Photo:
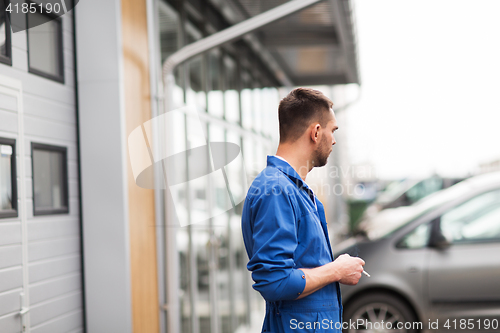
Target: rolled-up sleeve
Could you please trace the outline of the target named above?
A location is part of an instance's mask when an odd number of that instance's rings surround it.
[[[256,197],[251,206],[253,243],[253,252],[247,267],[252,273],[252,278],[255,282],[253,288],[259,292],[268,301],[292,300],[297,298],[304,290],[306,282],[304,273],[295,266],[294,253],[298,243],[296,227],[296,220],[292,202],[289,196],[278,183],[271,190]]]

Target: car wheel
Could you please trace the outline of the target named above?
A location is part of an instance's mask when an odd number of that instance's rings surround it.
[[[363,295],[349,303],[344,310],[344,332],[351,333],[363,332],[378,333],[414,333],[419,332],[417,319],[411,308],[399,298],[390,294],[377,292]]]

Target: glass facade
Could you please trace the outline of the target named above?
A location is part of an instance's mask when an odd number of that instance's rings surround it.
[[[187,151],[185,161],[174,166],[176,178],[190,180],[170,191],[175,198],[177,219],[187,221],[187,226],[169,227],[167,231],[175,233],[179,280],[179,301],[180,331],[196,333],[233,333],[243,326],[250,326],[251,312],[264,310],[265,305],[259,294],[252,289],[251,274],[246,270],[247,257],[241,232],[241,212],[247,186],[266,165],[266,154],[274,154],[277,146],[277,105],[279,101],[278,89],[269,86],[275,78],[268,79],[269,71],[262,72],[255,64],[255,54],[241,51],[241,45],[232,44],[209,51],[179,66],[175,72],[174,106],[178,108],[184,105],[197,110],[207,145],[189,150],[197,145],[190,137],[190,131],[197,126],[195,117],[177,117],[175,124],[169,124],[176,137],[169,144],[174,146],[173,151]],[[205,15],[194,16],[192,7],[188,7],[183,1],[161,1],[158,12],[161,58],[162,63],[179,48],[219,29],[206,21]],[[235,158],[234,147],[238,147],[239,158]],[[167,273],[164,283],[170,284]],[[217,177],[214,171],[222,170]],[[222,169],[216,164],[227,166]]]

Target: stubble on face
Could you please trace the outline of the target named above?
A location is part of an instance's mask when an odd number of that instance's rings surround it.
[[[327,164],[327,161],[329,156],[331,152],[331,144],[329,144],[327,139],[326,136],[323,136],[318,147],[317,147],[313,153],[313,160],[312,162],[314,167],[321,167]]]

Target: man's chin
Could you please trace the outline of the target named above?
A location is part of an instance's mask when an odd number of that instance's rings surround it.
[[[327,162],[328,158],[324,159],[326,160],[320,160],[318,164],[314,166],[317,167],[322,167],[326,165],[328,161]]]

